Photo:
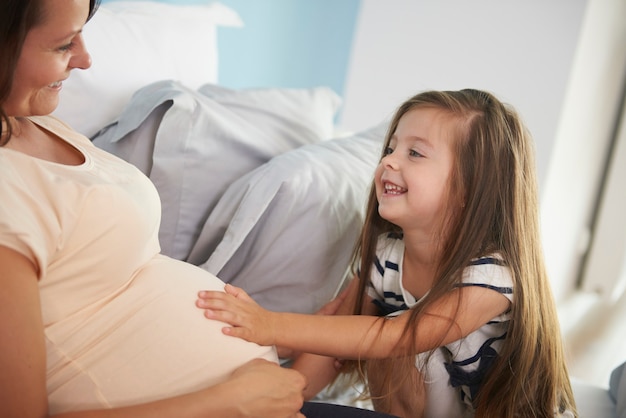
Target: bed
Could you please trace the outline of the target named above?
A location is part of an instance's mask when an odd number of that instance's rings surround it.
[[[75,71],[64,83],[59,107],[54,114],[87,136],[97,145],[136,165],[155,183],[162,201],[160,240],[163,254],[198,265],[226,281],[245,288],[261,305],[271,310],[310,313],[316,311],[338,291],[345,278],[354,243],[363,220],[364,206],[388,121],[376,121],[363,132],[337,132],[335,122],[342,100],[330,87],[233,89],[218,85],[218,27],[238,28],[244,23],[236,11],[219,3],[200,5],[176,5],[164,3],[117,1],[104,3],[84,29],[84,37],[94,62],[89,71]],[[616,407],[624,417],[624,374],[622,366],[609,391],[574,382],[582,416],[615,416]],[[319,399],[369,408],[369,403],[354,400],[357,391],[339,385],[321,394]],[[180,48],[192,38],[195,48]]]

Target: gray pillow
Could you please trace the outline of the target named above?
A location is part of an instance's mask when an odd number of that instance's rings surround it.
[[[119,119],[94,137],[94,144],[134,164],[150,177],[158,191],[162,202],[162,217],[159,237],[163,254],[185,261],[204,223],[225,190],[232,182],[277,155],[306,144],[314,143],[331,136],[334,129],[334,118],[340,104],[339,96],[328,88],[296,89],[251,89],[233,90],[207,84],[196,91],[173,81],[161,81],[147,86],[137,91]]]
[[[332,297],[346,273],[355,241],[362,225],[364,209],[374,170],[380,157],[382,143],[388,123],[384,122],[373,128],[349,137],[334,139],[304,146],[277,156],[230,185],[207,220],[188,260],[215,274],[223,280],[243,288],[261,305],[271,310],[310,313],[315,311]]]
[[[626,418],[626,361],[613,370],[610,377],[609,389],[609,393],[616,405],[616,417],[621,418]]]

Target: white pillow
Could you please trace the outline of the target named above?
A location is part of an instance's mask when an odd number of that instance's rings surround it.
[[[242,22],[236,12],[218,3],[207,5],[177,5],[148,1],[116,1],[101,5],[95,15],[85,26],[83,32],[87,48],[91,55],[93,63],[90,69],[72,71],[70,78],[64,82],[59,105],[54,114],[78,131],[90,137],[116,119],[135,91],[152,82],[167,79],[177,80],[194,89],[205,83],[217,83],[218,55],[216,33],[217,26],[241,26]]]
[[[242,176],[275,156],[306,144],[314,143],[331,136],[334,125],[334,118],[341,102],[339,96],[327,87],[304,89],[253,89],[233,90],[213,85],[205,85],[198,90],[193,90],[173,81],[160,81],[142,88],[135,94],[117,122],[94,137],[94,144],[134,164],[150,177],[159,192],[162,203],[162,217],[159,235],[162,251],[166,255],[182,260],[186,259],[205,221],[228,186]]]
[[[329,140],[307,145],[277,156],[229,186],[207,220],[189,257],[189,261],[219,276],[223,280],[243,288],[259,303],[270,310],[313,313],[332,297],[346,273],[355,241],[361,228],[366,201],[374,170],[380,157],[381,148],[388,123],[384,122],[369,130],[349,137]]]

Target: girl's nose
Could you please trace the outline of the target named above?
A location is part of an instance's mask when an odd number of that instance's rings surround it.
[[[398,165],[394,152],[392,152],[387,154],[382,158],[381,163],[383,167],[393,169],[397,169]]]

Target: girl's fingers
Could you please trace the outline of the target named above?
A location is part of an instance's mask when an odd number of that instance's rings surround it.
[[[232,296],[220,291],[215,291],[201,290],[203,291],[199,291],[197,295],[200,300],[225,300],[230,297],[232,297]]]
[[[216,291],[202,291],[198,292],[198,298],[195,303],[197,307],[204,310],[204,316],[209,319],[220,321],[231,326],[222,327],[222,332],[227,335],[244,339],[250,341],[253,335],[248,327],[252,327],[254,321],[255,313],[257,309],[255,304],[250,304],[251,298],[240,288],[227,284],[224,289],[224,292]]]
[[[196,306],[202,308],[208,308],[217,310],[232,309],[238,309],[247,305],[240,302],[240,298],[244,298],[241,296],[236,296],[220,291],[200,291],[198,294],[198,298],[196,301]]]
[[[211,309],[205,309],[204,312],[205,317],[209,319],[216,320],[227,323],[233,325],[233,321],[228,319],[226,314],[222,311],[219,311]]]
[[[240,288],[230,284],[226,283],[224,287],[224,291],[229,294],[234,295],[232,296],[237,296],[238,292],[239,293],[244,291]]]
[[[249,331],[249,330],[244,327],[231,326],[233,327],[223,327],[222,330],[223,334],[241,339],[252,342],[259,342],[254,340],[253,336]]]
[[[227,284],[226,284],[223,291],[216,291],[202,290],[197,293],[198,299],[196,303],[200,307],[204,306],[215,305],[216,303],[237,304],[237,301],[242,301],[248,303],[254,303],[253,299],[244,291],[240,288]]]
[[[233,296],[238,299],[246,301],[252,301],[252,299],[243,289],[230,284],[226,284],[224,288],[224,291],[228,294]]]
[[[199,295],[199,297],[196,301],[196,306],[200,308],[207,309],[222,310],[230,306],[228,302],[218,295],[216,298],[210,295]]]

